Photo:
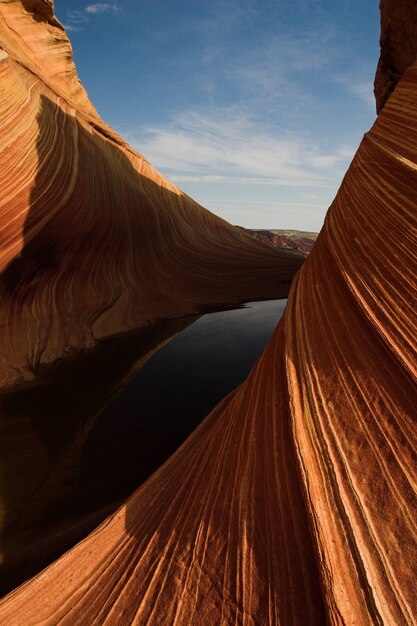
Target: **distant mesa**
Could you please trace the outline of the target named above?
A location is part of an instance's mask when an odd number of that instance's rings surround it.
[[[305,257],[310,253],[319,233],[293,230],[273,229],[250,229],[244,228],[243,230],[256,239],[266,244],[276,248],[290,250]]]

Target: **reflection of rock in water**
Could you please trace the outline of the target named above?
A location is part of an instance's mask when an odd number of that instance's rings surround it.
[[[85,442],[97,416],[128,379],[150,356],[173,336],[193,322],[195,318],[183,318],[162,323],[147,330],[103,341],[94,349],[84,354],[42,369],[38,383],[21,387],[0,395],[0,456],[2,531],[2,566],[0,570],[0,593],[10,589],[49,562],[95,526],[108,514],[111,501],[108,497],[98,507],[94,497],[95,485],[84,475],[83,491],[75,494]],[[148,430],[149,443],[158,455],[158,433]],[[138,458],[138,469],[142,464]],[[142,469],[146,471],[145,461]]]
[[[165,347],[152,357],[151,361],[132,378],[123,390],[105,409],[91,431],[85,445],[75,498],[85,500],[99,507],[122,496],[127,497],[176,450],[220,400],[231,392],[246,378],[266,344],[285,306],[285,301],[253,303],[247,307],[214,313],[202,317],[181,333]]]
[[[206,316],[194,324],[195,317],[169,321],[149,330],[102,342],[98,348],[72,360],[62,361],[44,370],[41,382],[0,395],[0,408],[3,418],[0,427],[0,464],[2,480],[3,542],[5,549],[0,575],[0,592],[6,592],[40,569],[90,531],[173,453],[218,401],[237,386],[247,375],[274,327],[285,304],[271,301]],[[169,345],[155,355],[150,364],[130,381],[117,398],[109,402],[133,371],[139,368],[154,349],[158,348],[169,339]],[[172,342],[170,338],[188,325],[192,326]],[[97,415],[106,404],[99,420]]]

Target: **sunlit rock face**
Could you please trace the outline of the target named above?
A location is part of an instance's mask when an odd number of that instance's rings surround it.
[[[1,334],[0,386],[8,386],[32,378],[39,367],[78,350],[94,346],[97,339],[143,327],[163,318],[178,317],[218,305],[286,295],[301,260],[287,253],[266,249],[231,225],[207,211],[162,177],[142,156],[134,151],[98,117],[77,77],[67,37],[52,13],[52,2],[34,1],[0,2],[0,87],[1,91],[0,182],[1,194],[0,324],[9,331]]]
[[[286,312],[247,381],[220,403],[174,455],[90,536],[45,570],[0,603],[0,623],[11,624],[191,624],[298,625],[414,625],[417,621],[415,578],[417,562],[416,507],[416,368],[417,304],[416,300],[417,64],[407,70],[355,156],[314,247],[291,289]]]
[[[381,10],[381,36],[380,40],[381,50],[380,58],[375,79],[375,92],[377,112],[381,111],[387,99],[391,94],[405,71],[417,58],[417,3],[413,0],[381,0],[380,4]]]

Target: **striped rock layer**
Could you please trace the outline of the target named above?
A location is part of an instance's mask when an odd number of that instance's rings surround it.
[[[267,249],[239,230],[204,209],[159,174],[141,155],[134,151],[98,117],[78,79],[72,59],[70,43],[46,0],[0,2],[0,323],[4,330],[0,337],[0,387],[6,387],[31,378],[39,367],[78,350],[92,347],[101,338],[144,327],[160,319],[178,317],[223,304],[285,296],[302,259],[290,253]]]
[[[217,407],[174,455],[92,534],[37,576],[14,591],[0,603],[0,624],[101,624],[206,625],[210,624],[279,625],[411,625],[417,622],[415,583],[417,566],[416,437],[416,312],[417,64],[406,72],[370,132],[366,135],[346,175],[313,250],[291,288],[286,311],[268,345],[247,380]]]

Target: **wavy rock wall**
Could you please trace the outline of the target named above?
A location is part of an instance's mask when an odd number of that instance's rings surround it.
[[[416,308],[417,64],[408,69],[354,158],[315,245],[292,287],[284,317],[246,382],[220,404],[182,446],[115,514],[71,551],[0,602],[0,622],[10,624],[179,624],[312,625],[316,624],[411,625],[417,622],[415,580],[417,563],[416,434]]]
[[[416,452],[415,408],[417,404],[415,360],[416,315],[414,257],[416,229],[415,192],[417,181],[417,126],[411,116],[417,109],[417,66],[408,71],[371,131],[366,135],[327,216],[325,226],[292,289],[284,317],[247,381],[219,405],[179,450],[101,527],[49,568],[6,598],[0,606],[0,619],[7,623],[56,623],[151,624],[325,624],[414,624],[417,618],[415,587],[417,552],[415,521],[417,512],[415,472]],[[387,230],[402,236],[386,238]]]
[[[15,0],[11,2],[0,1],[0,162],[1,214],[0,293],[0,325],[9,331],[1,333],[0,383],[3,388],[33,378],[37,369],[73,352],[94,346],[98,339],[147,326],[160,319],[178,317],[218,305],[285,295],[302,260],[286,252],[270,250],[206,210],[161,176],[148,162],[99,119],[79,81],[72,60],[70,42],[52,13],[52,2]]]

